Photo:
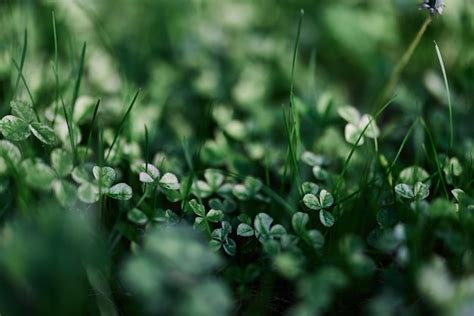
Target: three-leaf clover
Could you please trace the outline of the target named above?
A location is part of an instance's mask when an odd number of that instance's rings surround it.
[[[55,179],[55,174],[54,170],[40,159],[38,158],[31,158],[24,160],[21,164],[21,169],[23,173],[24,180],[27,185],[35,189],[45,191],[49,191]]]
[[[345,127],[344,133],[346,141],[353,145],[361,146],[364,142],[364,136],[371,138],[377,138],[380,133],[375,121],[372,116],[365,114],[361,116],[360,112],[355,108],[351,106],[345,106],[338,109],[338,113],[342,118],[348,122]]]
[[[429,185],[425,184],[424,183],[419,181],[412,185],[407,184],[403,183],[397,184],[395,187],[395,192],[401,197],[415,201],[420,201],[425,199],[429,194]]]
[[[224,183],[225,178],[221,171],[214,169],[206,169],[204,172],[204,177],[205,181],[201,180],[198,180],[194,182],[192,187],[192,191],[194,195],[200,198],[205,198],[210,196],[215,193],[221,195],[225,195],[231,191],[231,187],[229,183]]]
[[[310,209],[319,211],[319,217],[322,224],[327,227],[330,227],[334,225],[335,219],[333,215],[326,210],[331,207],[334,202],[332,195],[328,191],[324,189],[317,195],[310,193],[304,195],[303,199],[303,203]]]
[[[172,173],[166,173],[160,177],[160,171],[152,164],[145,164],[145,163],[140,166],[139,171],[139,178],[140,182],[148,184],[152,184],[152,185],[161,187],[162,189],[175,191],[180,189],[180,184],[176,176]]]
[[[216,210],[212,209],[207,212],[202,204],[197,201],[198,200],[192,199],[194,200],[189,201],[189,205],[193,211],[197,216],[195,219],[194,227],[203,231],[209,230],[209,222],[216,223],[220,221],[224,218],[224,213],[220,210]]]
[[[237,231],[237,235],[244,237],[249,237],[254,235],[261,244],[266,252],[271,255],[275,255],[280,252],[280,249],[291,248],[296,242],[295,236],[288,234],[285,228],[279,224],[272,225],[273,221],[272,217],[265,213],[260,213],[256,215],[253,223],[253,227],[246,223],[239,224]]]
[[[275,238],[279,238],[287,234],[286,229],[282,225],[278,224],[272,226],[273,221],[272,217],[265,213],[260,213],[256,215],[253,223],[253,227],[246,223],[242,223],[238,225],[237,231],[237,235],[244,237],[249,237],[254,235],[260,242],[264,242]]]
[[[222,247],[227,254],[231,256],[234,256],[236,252],[236,243],[233,239],[228,236],[232,231],[232,226],[226,221],[221,221],[221,228],[214,229],[211,235],[212,240],[208,243],[212,249],[216,251]]]
[[[94,203],[98,201],[101,195],[106,195],[111,198],[119,200],[130,200],[133,195],[132,188],[128,185],[124,183],[120,183],[113,185],[116,179],[117,173],[113,168],[105,166],[103,167],[95,166],[93,169],[93,173],[95,180],[92,182],[80,180],[81,184],[77,193],[80,200],[86,203]]]
[[[0,120],[0,130],[5,138],[12,141],[22,141],[27,139],[32,134],[42,142],[48,145],[52,145],[56,143],[56,136],[53,129],[37,120],[33,107],[28,102],[16,100],[10,103],[12,110],[12,115],[7,115]]]
[[[302,212],[298,212],[293,215],[292,220],[292,225],[294,230],[298,236],[308,244],[316,248],[321,248],[324,244],[324,237],[318,230],[314,229],[308,231],[305,226],[309,223],[309,218],[308,214]]]
[[[262,185],[261,181],[255,178],[251,177],[246,177],[243,184],[237,184],[232,188],[232,192],[235,197],[240,200],[248,200],[255,197],[256,198],[261,198],[258,194],[262,187]]]

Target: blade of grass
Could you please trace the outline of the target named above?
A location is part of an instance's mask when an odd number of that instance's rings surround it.
[[[40,121],[40,119],[39,114],[36,108],[36,103],[33,97],[25,78],[20,67],[14,58],[13,57],[12,61],[17,70],[22,81],[26,89],[32,104],[35,115],[39,123]]]
[[[447,94],[448,102],[449,114],[450,134],[449,143],[449,147],[450,151],[452,150],[453,146],[454,139],[453,118],[453,113],[451,99],[449,86],[444,62],[442,57],[441,52],[436,42],[434,41],[436,51],[437,55],[441,68],[444,80],[444,82]]]
[[[70,114],[69,114],[63,98],[61,96],[61,101],[63,110],[63,114],[64,114],[67,126],[71,149],[73,156],[73,160],[75,166],[77,163],[77,154],[75,141],[74,132],[72,125],[72,120]]]
[[[418,121],[418,119],[416,119],[411,125],[402,142],[398,149],[397,153],[393,161],[389,167],[385,172],[385,176],[391,175],[390,174],[406,144],[415,126]],[[357,189],[357,190],[345,197],[337,200],[334,204],[334,206],[341,204],[345,201],[350,199],[355,196],[360,192],[363,190],[361,188]],[[368,182],[368,185],[370,185],[378,180],[375,178]]]
[[[373,105],[375,110],[374,112],[378,110],[379,106],[385,103],[390,97],[395,87],[398,82],[403,71],[406,67],[410,60],[414,52],[432,19],[430,15],[424,22],[417,33],[407,49],[398,62],[394,68],[382,92],[376,100]]]
[[[58,51],[58,42],[56,25],[55,14],[53,10],[52,13],[52,22],[53,28],[54,50],[54,68],[53,68],[55,79],[55,107],[53,119],[53,126],[54,126],[56,119],[59,107],[59,78]]]
[[[93,114],[89,132],[87,140],[85,152],[82,159],[82,163],[84,163],[86,158],[87,157],[90,144],[92,138],[92,134],[94,129],[96,119],[101,99],[99,98],[95,106]]]
[[[75,113],[74,112],[75,105],[79,92],[81,82],[83,73],[84,63],[86,51],[86,42],[84,42],[82,48],[80,61],[78,70],[74,89],[71,104],[71,114]]]
[[[144,128],[145,130],[145,165],[146,172],[148,171],[149,155],[149,138],[147,125],[145,124]]]
[[[449,199],[449,195],[443,174],[441,168],[436,149],[436,146],[431,132],[424,119],[422,118],[421,117],[421,122],[423,126],[428,137],[433,156],[435,161],[436,165],[437,172],[439,177],[445,194],[447,199]]]
[[[128,117],[134,105],[141,90],[139,89],[138,89],[133,98],[129,106],[120,123],[118,128],[111,145],[109,149],[105,158],[105,162],[107,162],[120,135],[124,127],[126,120]]]
[[[288,116],[284,110],[284,119],[288,142],[288,154],[287,161],[285,164],[285,174],[286,174],[288,159],[291,166],[291,177],[298,187],[300,194],[302,193],[299,183],[299,173],[297,153],[300,147],[300,143],[299,120],[297,110],[294,104],[294,77],[297,54],[304,14],[304,10],[300,10],[300,17],[298,25],[296,38],[293,53],[290,86],[290,95]]]
[[[27,39],[27,30],[25,27],[24,34],[24,38],[22,52],[21,56],[20,63],[19,67],[17,67],[18,71],[18,73],[16,81],[14,90],[13,97],[16,97],[17,92],[19,85],[20,79],[23,69],[26,56],[28,40]]]
[[[376,118],[392,103],[394,99],[393,98],[387,102],[375,115],[371,117],[369,121],[361,132],[355,143],[352,147],[350,152],[344,163],[342,170],[338,178],[338,180],[335,187],[334,194],[337,197],[340,186],[342,182],[342,180],[348,168],[349,163],[360,141],[364,135],[367,129]]]

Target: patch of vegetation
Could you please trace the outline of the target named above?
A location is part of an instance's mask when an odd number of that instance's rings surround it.
[[[472,122],[474,70],[474,10],[464,1],[426,1],[418,8],[408,1],[325,2],[303,1],[260,2],[119,0],[115,1],[39,2],[5,1],[0,6],[0,315],[299,315],[348,314],[388,315],[413,314],[469,315],[474,313],[474,144]]]

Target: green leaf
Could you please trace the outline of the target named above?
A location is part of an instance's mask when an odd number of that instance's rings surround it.
[[[132,198],[133,194],[132,188],[128,185],[124,183],[120,183],[113,186],[108,190],[107,195],[112,198],[114,199],[121,200],[129,200]]]
[[[444,165],[443,171],[448,175],[460,176],[462,174],[463,170],[463,169],[459,161],[456,157],[452,157],[454,158],[451,158],[445,166]]]
[[[212,239],[209,241],[209,245],[210,249],[217,252],[219,249],[220,251],[221,245],[222,247],[222,242],[218,240],[214,239]]]
[[[35,120],[35,113],[33,108],[31,104],[27,102],[19,100],[15,100],[10,102],[10,105],[12,109],[12,113],[16,116],[22,119],[26,122],[29,123]]]
[[[337,111],[340,116],[349,123],[351,123],[356,126],[361,118],[358,110],[352,106],[345,106],[337,108]]]
[[[247,190],[251,196],[253,196],[257,193],[259,192],[262,187],[262,182],[259,180],[253,177],[246,177],[244,181],[244,184],[247,189]]]
[[[224,217],[224,215],[222,211],[218,210],[211,209],[207,214],[206,217],[210,222],[216,222],[221,221]]]
[[[204,173],[204,177],[209,185],[212,191],[214,191],[223,184],[225,178],[223,174],[218,170],[214,169],[206,169]]]
[[[194,223],[193,227],[197,230],[204,232],[207,230],[208,225],[206,221],[203,217],[198,217],[200,216],[196,217]]]
[[[192,186],[193,194],[198,197],[202,198],[206,198],[210,196],[213,192],[213,191],[207,182],[200,180],[198,180],[194,182]]]
[[[76,200],[74,197],[76,196],[76,190],[77,190],[76,186],[69,182],[64,180],[58,180],[53,183],[53,190],[56,197],[60,204],[64,207],[69,207],[73,206]]]
[[[318,198],[313,194],[305,194],[303,198],[303,202],[307,208],[314,210],[318,210],[321,209]]]
[[[358,124],[359,125],[357,125],[361,133],[365,128],[364,136],[371,138],[376,138],[380,135],[380,131],[375,121],[372,116],[368,115],[363,115]]]
[[[189,201],[189,205],[195,214],[201,217],[205,217],[206,215],[204,206],[194,199],[193,199]]]
[[[400,196],[407,199],[412,199],[415,197],[414,195],[412,186],[409,185],[404,183],[400,183],[402,184],[397,184],[395,187],[395,192]]]
[[[222,233],[225,238],[232,232],[232,227],[230,223],[226,221],[222,221],[221,224],[222,229]]]
[[[279,224],[275,224],[277,225],[272,226],[270,230],[270,235],[274,238],[281,238],[282,236],[287,234],[287,232],[285,228],[281,225]]]
[[[56,136],[54,132],[51,128],[44,124],[37,122],[34,122],[30,123],[29,128],[35,137],[41,141],[42,142],[48,145],[54,145],[56,142]]]
[[[306,230],[305,227],[309,221],[309,217],[308,214],[300,212],[298,212],[294,214],[292,218],[292,224],[293,228],[298,235],[303,235]]]
[[[255,234],[258,239],[262,241],[264,239],[269,235],[270,231],[270,227],[274,219],[267,214],[265,213],[260,213],[255,217],[254,222]]]
[[[162,188],[169,190],[178,190],[180,189],[180,185],[176,175],[175,175],[171,173],[165,173],[161,179],[160,179],[159,183]]]
[[[314,229],[309,231],[308,232],[307,236],[312,246],[317,249],[322,248],[324,245],[325,239],[323,235],[317,230]]]
[[[324,209],[329,208],[334,202],[334,200],[331,194],[327,191],[326,190],[322,190],[319,194],[319,199],[320,207]]]
[[[334,225],[335,220],[332,214],[329,212],[323,209],[319,211],[319,217],[322,224],[327,227],[330,227]]]
[[[304,194],[311,194],[316,195],[319,191],[319,186],[316,184],[312,182],[304,182],[302,185],[302,190]]]
[[[417,182],[414,186],[413,188],[413,192],[415,199],[420,200],[422,200],[429,196],[429,187],[428,185],[421,182]]]
[[[314,166],[312,170],[314,177],[319,180],[324,181],[328,179],[329,179],[330,175],[329,172],[328,172],[320,166]]]
[[[308,151],[305,151],[301,156],[301,161],[312,167],[319,165],[322,165],[324,161],[324,158],[321,156]]]
[[[242,200],[248,200],[251,196],[251,194],[246,186],[242,184],[236,184],[238,185],[234,185],[232,189],[232,192],[237,199]]]
[[[159,171],[154,165],[150,164],[142,164],[139,169],[139,181],[143,183],[152,183],[158,180],[160,176],[160,172]]]
[[[57,148],[51,152],[51,161],[53,169],[55,169],[59,176],[64,177],[70,174],[74,168],[72,159],[73,159],[71,154],[67,151],[60,148]]]
[[[77,192],[78,199],[85,203],[91,204],[97,202],[99,199],[99,189],[96,185],[89,183],[85,183],[81,184]]]
[[[253,235],[254,233],[254,232],[253,228],[249,225],[245,223],[241,223],[237,228],[237,235],[240,236],[245,237],[249,237]]]
[[[10,167],[15,169],[20,163],[22,158],[21,153],[17,146],[10,142],[6,140],[0,140],[0,175],[7,173]]]
[[[46,191],[50,190],[54,179],[55,179],[55,174],[52,168],[51,168],[39,159],[28,159],[21,162],[21,167],[24,174],[24,179],[29,186],[36,189]]]
[[[402,170],[399,175],[399,179],[397,180],[401,183],[404,183],[410,185],[414,185],[415,183],[420,181],[429,184],[431,183],[429,180],[429,175],[423,168],[415,166],[411,166]]]
[[[360,137],[361,133],[361,132],[358,127],[350,123],[345,126],[344,134],[345,138],[345,139],[349,144],[360,146],[364,144],[364,137]]]
[[[76,183],[80,183],[81,184],[93,181],[89,171],[86,170],[85,166],[78,166],[74,168],[72,172],[72,177]]]
[[[12,115],[7,115],[0,120],[0,130],[5,138],[12,141],[22,141],[26,139],[30,136],[30,131],[27,124],[24,120]]]
[[[116,178],[116,172],[113,168],[105,166],[105,167],[94,166],[93,169],[93,173],[94,177],[97,181],[98,184],[103,188],[108,188],[115,182]]]
[[[223,248],[226,253],[230,256],[235,256],[236,252],[236,244],[234,240],[230,238],[228,238],[226,242],[223,244]]]
[[[127,212],[127,219],[133,223],[137,224],[138,225],[144,225],[148,222],[148,218],[146,214],[144,212],[137,208],[134,208]]]

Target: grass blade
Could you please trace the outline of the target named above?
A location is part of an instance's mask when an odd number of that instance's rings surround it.
[[[112,151],[124,127],[126,120],[128,117],[130,113],[141,90],[139,89],[138,89],[133,98],[127,110],[120,123],[111,145],[109,149],[105,158],[105,162],[107,162]]]
[[[454,139],[453,118],[453,113],[451,99],[449,86],[447,76],[443,59],[439,47],[436,42],[434,42],[437,55],[441,68],[444,80],[444,82],[447,94],[448,101],[449,115],[450,136],[449,141],[449,149],[452,150],[453,146]]]

